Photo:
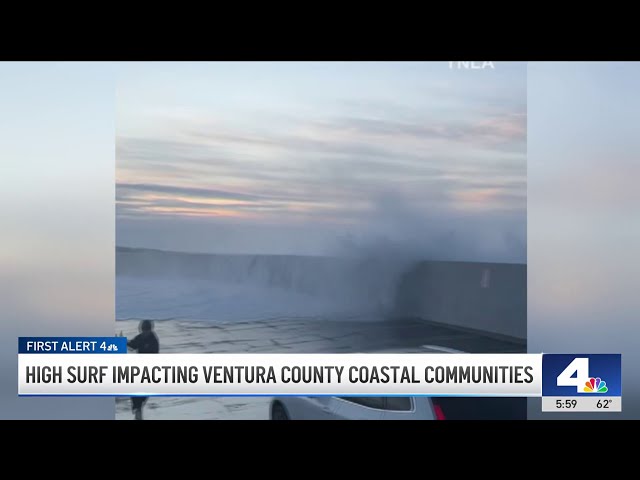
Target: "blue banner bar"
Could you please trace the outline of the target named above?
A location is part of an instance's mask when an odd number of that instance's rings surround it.
[[[21,354],[88,354],[127,354],[127,337],[19,337],[18,342],[18,353]]]

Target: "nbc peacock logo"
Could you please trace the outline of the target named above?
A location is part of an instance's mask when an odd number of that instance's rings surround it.
[[[608,387],[606,386],[606,382],[600,378],[590,378],[585,384],[583,391],[589,393],[605,393],[608,391]]]

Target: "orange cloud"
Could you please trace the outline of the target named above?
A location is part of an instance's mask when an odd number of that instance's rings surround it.
[[[186,203],[191,203],[206,204],[214,206],[245,205],[251,205],[254,203],[252,202],[234,199],[219,198],[203,197],[198,197],[194,196],[190,197],[180,196],[175,197],[171,196],[167,196],[163,199],[174,200]]]
[[[198,208],[191,209],[187,207],[175,207],[153,206],[149,206],[141,209],[142,211],[160,214],[205,217],[220,217],[239,218],[250,217],[251,215],[245,212],[240,212],[227,209],[206,209]]]
[[[462,190],[454,193],[454,197],[457,202],[475,204],[485,204],[495,202],[499,197],[501,193],[501,189],[497,188],[481,188],[483,189]]]
[[[478,123],[473,129],[475,133],[492,138],[497,141],[512,140],[522,139],[526,138],[526,114],[512,114],[487,118]]]

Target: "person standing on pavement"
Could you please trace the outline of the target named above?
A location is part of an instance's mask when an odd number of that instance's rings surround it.
[[[128,347],[140,354],[159,353],[159,340],[154,330],[154,326],[152,320],[142,320],[139,325],[139,334],[126,343]],[[139,397],[131,397],[132,410],[135,420],[143,420],[143,408],[149,397]]]

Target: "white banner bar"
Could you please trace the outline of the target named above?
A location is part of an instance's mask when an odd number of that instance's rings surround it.
[[[179,396],[188,395],[426,395],[541,396],[542,354],[426,354],[131,354],[111,355],[89,354],[19,354],[19,395],[108,395],[112,396],[153,395]]]

